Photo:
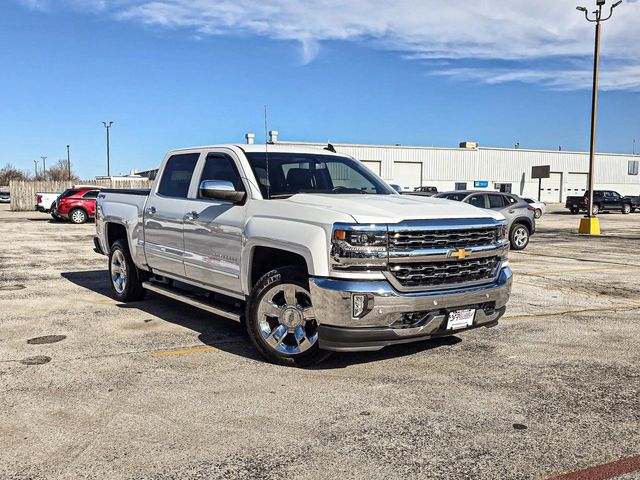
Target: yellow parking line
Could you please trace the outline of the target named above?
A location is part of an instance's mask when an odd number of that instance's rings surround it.
[[[218,350],[214,347],[208,346],[200,346],[202,347],[197,347],[182,349],[163,351],[153,352],[151,356],[160,357],[184,355],[199,353],[214,352],[212,351]]]
[[[626,307],[606,307],[578,310],[570,310],[551,312],[532,314],[526,314],[507,316],[503,316],[500,320],[511,320],[524,318],[541,317],[550,317],[573,314],[601,312],[624,311],[629,311],[640,310],[640,305],[636,306]]]

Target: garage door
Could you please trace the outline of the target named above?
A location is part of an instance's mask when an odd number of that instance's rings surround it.
[[[562,201],[562,193],[561,189],[562,179],[562,174],[558,172],[551,172],[549,178],[542,179],[541,181],[540,200],[544,202],[557,203]]]
[[[381,162],[379,161],[362,161],[362,163],[366,166],[372,171],[379,176],[381,176]]]
[[[405,190],[411,190],[415,187],[422,186],[422,163],[406,162],[394,162],[394,183],[398,184]]]
[[[566,187],[566,196],[581,196],[587,190],[588,186],[588,173],[579,173],[571,172],[567,174],[567,179],[565,183]]]

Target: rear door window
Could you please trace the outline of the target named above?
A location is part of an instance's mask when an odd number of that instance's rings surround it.
[[[200,155],[199,153],[189,153],[187,154],[180,154],[171,156],[166,163],[158,189],[158,194],[169,197],[186,198],[188,194],[189,188],[195,167]]]
[[[94,190],[86,193],[83,196],[84,199],[96,199],[99,193],[99,191],[98,190]]]

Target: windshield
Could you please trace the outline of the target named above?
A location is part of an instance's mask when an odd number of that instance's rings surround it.
[[[258,180],[261,191],[264,198],[285,198],[300,193],[347,194],[397,194],[394,190],[376,176],[363,165],[351,158],[329,155],[301,153],[268,153],[268,175],[267,171],[267,153],[250,153],[246,154],[255,176]]]

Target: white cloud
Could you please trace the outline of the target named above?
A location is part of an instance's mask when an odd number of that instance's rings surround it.
[[[175,29],[183,29],[189,35],[207,35],[245,33],[300,42],[303,64],[312,61],[320,50],[323,40],[354,41],[380,48],[397,50],[406,58],[412,60],[445,60],[456,64],[458,68],[436,69],[434,73],[490,83],[513,81],[540,83],[561,88],[583,88],[588,86],[583,77],[589,74],[589,67],[563,70],[562,74],[576,83],[554,79],[558,72],[551,69],[527,67],[533,62],[555,64],[576,58],[588,59],[592,53],[593,25],[586,22],[583,15],[575,10],[576,0],[511,0],[504,2],[485,0],[394,0],[232,0],[18,0],[34,8],[59,6],[95,10],[122,20]],[[603,87],[611,89],[638,89],[640,82],[640,30],[636,26],[640,13],[640,3],[636,0],[629,0],[615,11],[614,19],[603,26],[603,54],[610,60],[611,71],[603,72]],[[510,69],[483,67],[479,69],[459,66],[468,62],[484,61],[488,65],[497,60],[509,61]],[[577,0],[592,7],[593,0]]]

